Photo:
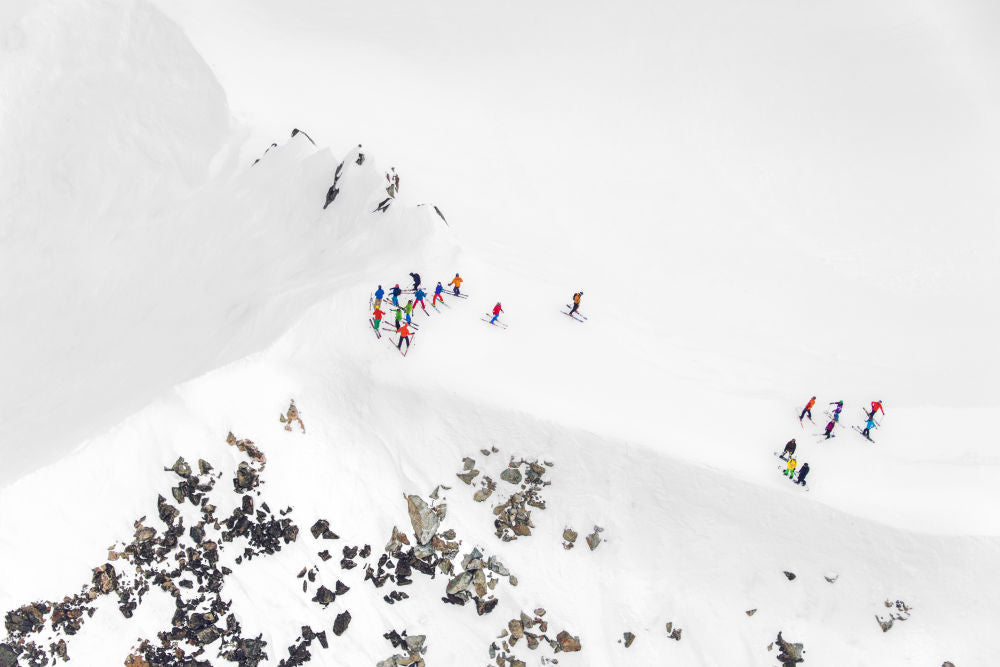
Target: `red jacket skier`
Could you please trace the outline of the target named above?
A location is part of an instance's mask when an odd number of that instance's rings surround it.
[[[504,312],[499,301],[493,309],[493,316],[491,320],[490,319],[490,324],[495,324],[498,318],[500,313]]]

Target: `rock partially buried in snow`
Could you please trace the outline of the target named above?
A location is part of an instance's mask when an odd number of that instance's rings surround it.
[[[595,550],[598,547],[602,540],[598,533],[599,533],[600,529],[595,526],[594,532],[586,537],[587,543],[591,551]]]
[[[783,573],[789,581],[796,579],[796,575],[793,573],[788,571],[784,571]]]
[[[439,513],[429,506],[418,496],[410,494],[407,498],[409,516],[418,544],[423,545],[427,544],[436,533],[445,512]]]
[[[472,470],[467,472],[457,474],[457,477],[462,480],[465,484],[470,485],[475,477],[479,474],[479,470]]]
[[[333,625],[333,633],[339,637],[346,631],[352,619],[351,615],[349,611],[344,611],[342,614],[338,614]]]
[[[567,652],[574,652],[579,651],[583,648],[578,637],[573,637],[568,631],[562,631],[557,635],[556,640],[559,646],[559,650]]]
[[[792,667],[798,663],[804,662],[802,655],[804,651],[803,644],[799,643],[792,643],[784,640],[779,630],[776,641],[779,651],[777,657],[783,667]]]
[[[625,632],[623,636],[624,640],[624,644],[626,648],[630,647],[633,642],[635,638],[634,634],[630,632]]]
[[[836,582],[840,575],[830,572],[823,576],[827,582],[832,583]]]
[[[756,613],[757,609],[755,608],[753,609],[748,610],[745,612],[747,616],[752,616]]]
[[[522,476],[519,470],[515,468],[508,467],[501,473],[500,478],[508,483],[516,485],[520,483],[522,479]]]

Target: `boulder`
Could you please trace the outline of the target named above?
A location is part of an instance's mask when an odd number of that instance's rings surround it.
[[[472,470],[467,472],[457,474],[457,477],[462,480],[465,484],[470,485],[475,477],[479,474],[479,470]]]
[[[333,625],[333,632],[336,636],[340,636],[347,630],[352,618],[349,611],[344,611],[342,614],[338,614]]]
[[[428,544],[436,533],[441,520],[437,512],[434,512],[419,496],[413,495],[407,496],[408,511],[411,522],[418,544],[423,545]]]
[[[568,652],[580,651],[582,647],[579,638],[571,635],[566,631],[562,631],[557,635],[556,640],[558,644],[558,650]]]
[[[626,648],[630,647],[633,642],[635,638],[634,634],[630,632],[625,632],[623,636],[624,640],[624,644]]]
[[[500,474],[500,478],[508,483],[516,485],[521,483],[522,479],[522,473],[516,468],[508,467]]]

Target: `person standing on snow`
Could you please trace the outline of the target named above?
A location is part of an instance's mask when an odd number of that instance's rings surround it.
[[[400,328],[403,312],[402,308],[396,308],[395,313],[395,323],[397,332]]]
[[[798,474],[798,478],[794,483],[805,486],[806,484],[805,479],[809,472],[810,468],[808,463],[804,463]]]
[[[493,316],[489,324],[494,325],[498,318],[500,313],[504,312],[502,309],[500,301],[495,306],[493,310]]]
[[[581,291],[573,295],[573,304],[571,309],[568,315],[571,316],[578,311],[581,299],[583,295],[583,291]]]
[[[415,296],[414,309],[418,302],[420,306],[426,314],[426,307],[424,301],[425,296],[426,298],[426,292],[419,288],[417,288],[415,292]]]
[[[829,404],[835,406],[833,413],[833,419],[835,422],[839,422],[839,418],[842,411],[844,402],[842,401],[836,401]]]
[[[376,332],[378,332],[381,320],[385,313],[377,306],[376,307],[373,314],[374,320],[373,326]]]
[[[812,421],[811,408],[814,407],[817,398],[813,395],[804,408],[800,416],[800,424],[804,417],[808,415],[810,421]]]
[[[460,287],[463,282],[463,280],[457,272],[454,279],[449,283],[449,286],[454,286],[453,292],[456,296],[460,294]]]
[[[392,297],[392,303],[395,307],[399,308],[398,298],[402,292],[402,291],[398,283],[391,289],[390,293]]]
[[[779,458],[785,459],[785,454],[788,454],[789,458],[793,456],[796,449],[796,442],[794,438],[786,444],[784,449],[782,453]]]
[[[825,439],[829,440],[832,436],[832,432],[836,424],[835,420],[830,420],[826,426],[825,433]]]
[[[381,303],[385,293],[380,284],[374,294],[375,298],[374,304],[376,309],[381,307]]]
[[[789,477],[789,479],[794,481],[794,475],[797,464],[796,458],[792,457],[788,461],[786,468],[783,474]]]
[[[443,304],[443,298],[442,294],[443,290],[443,286],[439,280],[434,290],[434,296],[432,300],[432,306],[433,308],[439,299]]]
[[[411,334],[406,324],[403,324],[398,331],[400,338],[397,346],[400,351],[403,343],[405,340],[408,349],[410,345],[410,336]]]
[[[873,419],[876,413],[880,411],[884,414],[884,410],[882,404],[880,400],[871,402],[871,410],[867,413],[869,419]]]
[[[864,429],[862,433],[863,436],[870,440],[870,430],[877,427],[873,416],[869,416]]]
[[[403,310],[404,310],[406,322],[408,325],[411,321],[411,318],[413,306],[413,301],[409,300]]]
[[[413,290],[415,291],[419,288],[421,281],[420,275],[417,273],[409,273],[413,281]]]

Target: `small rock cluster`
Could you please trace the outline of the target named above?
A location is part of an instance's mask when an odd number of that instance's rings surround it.
[[[885,599],[884,604],[889,611],[888,616],[884,619],[878,615],[875,615],[876,620],[879,624],[883,632],[887,632],[892,628],[895,621],[904,621],[909,619],[912,608],[904,602],[898,599],[894,603]]]
[[[682,629],[678,627],[675,627],[673,621],[667,622],[665,627],[668,637],[677,641],[680,641],[682,632]]]
[[[518,581],[501,562],[493,556],[486,558],[478,548],[474,549],[463,557],[461,564],[462,570],[449,581],[443,601],[452,604],[463,605],[470,601],[474,602],[479,615],[491,613],[499,601],[490,592],[494,590],[499,577],[507,577],[510,584],[516,586]]]
[[[494,524],[497,537],[506,542],[531,535],[531,530],[535,527],[531,520],[531,511],[529,507],[544,510],[546,506],[544,499],[541,497],[540,490],[551,483],[542,479],[547,469],[536,462],[514,461],[512,458],[500,476],[502,481],[520,487],[520,491],[514,492],[506,501],[494,507],[493,512],[496,517]],[[523,474],[520,469],[521,465],[525,467]]]
[[[422,655],[427,651],[425,635],[416,635],[408,636],[405,630],[401,633],[392,630],[383,635],[392,645],[394,649],[401,649],[405,651],[406,655],[397,654],[377,663],[377,667],[427,667]]]
[[[293,399],[291,402],[285,414],[278,415],[281,423],[285,424],[284,430],[291,432],[293,422],[298,422],[299,426],[301,427],[302,433],[306,433],[306,429]]]
[[[536,650],[544,643],[548,645],[554,653],[580,651],[582,647],[580,640],[565,630],[558,633],[554,639],[547,636],[548,622],[542,618],[547,614],[544,608],[536,608],[531,617],[522,611],[518,618],[511,619],[498,638],[502,643],[492,642],[489,648],[489,657],[499,667],[525,667],[527,663],[513,654],[513,647],[523,640],[529,650]],[[532,632],[536,627],[538,632]]]
[[[602,542],[600,535],[604,530],[602,527],[595,525],[592,533],[586,536],[586,541],[591,551],[595,550]],[[574,548],[578,535],[577,531],[570,528],[565,528],[562,535],[564,549],[568,550]]]

